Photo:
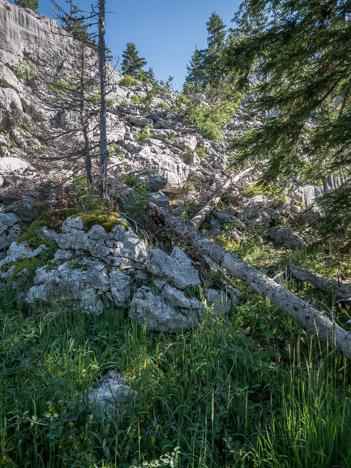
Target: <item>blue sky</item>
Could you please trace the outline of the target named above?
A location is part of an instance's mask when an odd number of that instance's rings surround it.
[[[141,55],[154,70],[157,79],[167,79],[169,75],[173,75],[176,90],[181,88],[186,74],[186,67],[196,46],[203,49],[206,45],[206,22],[213,11],[219,14],[225,23],[230,26],[234,13],[240,5],[240,0],[148,0],[106,0],[107,18],[107,44],[114,56],[121,56],[127,42],[134,42]],[[53,9],[50,0],[39,0],[40,5],[39,12],[51,18]],[[75,0],[82,10],[88,10],[92,0]],[[64,0],[56,0],[60,4],[66,5]]]

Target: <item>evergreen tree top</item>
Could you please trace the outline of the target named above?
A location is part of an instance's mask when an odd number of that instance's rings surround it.
[[[143,58],[139,56],[139,52],[136,48],[136,45],[132,42],[128,42],[124,51],[122,55],[123,60],[121,65],[122,73],[125,75],[129,75],[137,79],[142,79],[145,74],[143,67],[147,65],[147,61]]]
[[[226,35],[226,26],[223,21],[217,13],[213,12],[210,17],[206,24],[207,26],[208,37],[207,40],[208,45],[208,49],[219,49],[223,47]]]
[[[20,7],[27,8],[29,8],[35,11],[39,8],[39,0],[14,0],[14,4]]]

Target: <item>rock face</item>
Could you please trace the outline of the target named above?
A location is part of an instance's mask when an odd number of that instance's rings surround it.
[[[63,54],[71,45],[72,41],[67,34],[63,35],[62,29],[55,20],[52,20],[29,9],[19,8],[5,0],[0,0],[1,25],[0,32],[0,46],[2,55],[5,62],[17,61],[22,58],[27,54],[34,54],[38,57],[43,56],[48,49],[54,50],[59,55]]]

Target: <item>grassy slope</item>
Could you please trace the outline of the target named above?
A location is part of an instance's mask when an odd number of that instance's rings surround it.
[[[209,312],[207,320],[197,329],[172,335],[148,332],[129,320],[122,310],[106,310],[100,318],[64,309],[54,321],[44,310],[28,316],[9,289],[0,293],[1,366],[0,395],[1,403],[0,420],[2,463],[7,466],[59,467],[64,466],[119,467],[142,466],[166,466],[166,461],[160,461],[161,455],[168,454],[167,460],[180,467],[230,467],[234,466],[313,467],[350,466],[351,448],[349,441],[351,419],[349,363],[339,354],[334,354],[295,326],[290,319],[283,317],[262,298],[249,296],[243,290],[244,302],[224,318],[218,319]],[[138,401],[125,408],[123,417],[116,415],[110,420],[93,417],[85,402],[87,391],[108,368],[123,372],[129,385],[138,392]],[[178,455],[171,456],[176,447],[180,447]],[[44,350],[40,361],[33,365]]]

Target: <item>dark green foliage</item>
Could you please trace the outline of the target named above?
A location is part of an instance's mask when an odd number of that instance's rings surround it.
[[[150,67],[148,71],[144,73],[144,81],[145,81],[152,84],[156,82],[154,71],[151,67]]]
[[[238,89],[249,91],[253,97],[249,100],[251,115],[262,117],[262,125],[248,132],[233,143],[232,149],[236,151],[235,163],[241,164],[255,156],[255,161],[265,160],[264,182],[269,183],[278,179],[285,184],[296,182],[316,182],[333,173],[342,173],[346,179],[350,179],[351,106],[350,102],[351,80],[351,22],[350,18],[351,0],[336,1],[332,0],[263,1],[247,0],[243,4],[235,19],[238,26],[230,35],[230,43],[225,54],[225,65],[228,73],[233,75]],[[345,201],[350,199],[350,180],[338,191],[329,195],[321,202],[325,209],[326,218],[323,222],[323,234],[331,233],[336,226],[341,236],[349,237],[351,218],[345,214]],[[254,76],[259,76],[260,82],[251,88],[248,81]]]
[[[14,0],[14,4],[21,7],[25,8],[29,8],[35,11],[39,8],[39,0]]]
[[[208,20],[207,25],[208,36],[207,40],[208,48],[200,51],[196,48],[190,62],[190,66],[187,66],[188,73],[185,85],[188,88],[194,88],[195,91],[204,90],[209,86],[217,86],[224,75],[222,64],[222,57],[225,44],[226,31],[226,27],[219,15],[213,12]]]
[[[81,41],[92,42],[91,36],[88,32],[88,26],[86,18],[83,14],[84,12],[76,5],[70,0],[65,0],[69,7],[69,11],[67,12],[62,9],[55,3],[54,3],[57,13],[58,18],[67,32],[71,33],[74,38]]]
[[[121,68],[124,75],[129,75],[136,79],[140,79],[143,80],[146,72],[142,68],[148,63],[144,58],[140,57],[137,49],[135,44],[131,42],[126,43],[126,48],[122,55],[123,59]]]
[[[187,73],[185,84],[185,89],[192,89],[196,91],[201,91],[204,84],[206,80],[206,74],[204,64],[204,51],[196,48],[191,58],[190,63],[187,67],[188,75]]]

